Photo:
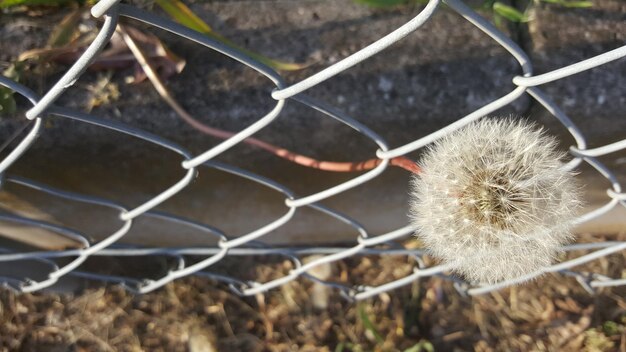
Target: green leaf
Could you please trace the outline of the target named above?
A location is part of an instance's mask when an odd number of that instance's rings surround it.
[[[14,113],[16,110],[16,102],[14,96],[13,97],[14,92],[8,88],[4,87],[0,87],[0,115],[6,115]]]
[[[240,51],[254,59],[259,61],[268,66],[278,70],[290,71],[303,69],[307,65],[301,64],[285,62],[267,57],[244,48],[234,43],[211,29],[212,28],[196,15],[183,3],[178,0],[156,0],[156,3],[170,16],[180,24],[204,34],[211,38],[220,42],[233,49]]]
[[[495,23],[496,27],[501,28],[503,27],[503,17],[497,14],[494,14],[494,25]]]
[[[364,305],[362,304],[358,306],[358,310],[359,316],[365,328],[373,334],[377,342],[377,343],[381,344],[385,342],[383,338],[377,330],[376,328],[369,318],[366,312],[365,313]]]
[[[176,21],[185,26],[205,34],[214,33],[210,26],[203,21],[196,15],[183,3],[177,0],[156,0],[156,3],[169,15]]]
[[[617,323],[613,321],[607,321],[603,323],[602,328],[603,331],[605,335],[610,336],[619,335],[624,329]]]
[[[510,21],[515,22],[528,22],[529,20],[528,16],[521,12],[515,8],[504,4],[500,2],[495,2],[493,5],[493,9],[495,13],[505,18]]]
[[[15,112],[17,108],[16,103],[14,96],[14,91],[4,86],[0,86],[0,115],[7,115],[11,114]],[[7,69],[2,72],[2,75],[15,81],[19,81],[20,75],[21,65],[18,63],[12,63]]]
[[[76,1],[72,0],[0,0],[0,8],[7,8],[17,6],[56,6],[63,5]]]
[[[434,352],[435,350],[433,344],[426,340],[420,340],[417,344],[403,351],[404,352]]]

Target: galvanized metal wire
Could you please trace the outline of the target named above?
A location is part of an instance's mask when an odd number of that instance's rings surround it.
[[[121,284],[131,291],[142,293],[150,292],[176,279],[191,275],[206,277],[226,284],[239,295],[252,295],[261,293],[299,278],[311,280],[334,288],[348,299],[360,300],[410,284],[419,278],[437,275],[452,280],[459,292],[465,295],[478,295],[510,286],[550,271],[573,277],[590,293],[601,287],[626,285],[626,279],[573,271],[577,266],[626,249],[626,242],[579,243],[567,246],[566,251],[588,251],[584,255],[547,267],[525,277],[485,286],[465,282],[448,274],[449,266],[441,265],[428,267],[422,259],[424,251],[403,248],[398,242],[413,235],[414,229],[406,225],[384,234],[372,235],[355,220],[316,203],[368,182],[382,174],[389,165],[389,160],[422,148],[442,137],[513,102],[527,93],[564,125],[577,144],[569,149],[572,158],[566,167],[574,168],[586,162],[612,183],[606,204],[578,218],[577,222],[582,223],[601,216],[619,205],[626,207],[626,195],[614,174],[596,158],[626,148],[626,139],[588,150],[584,134],[539,86],[626,57],[626,45],[603,54],[539,75],[534,75],[532,63],[527,54],[513,41],[460,0],[444,0],[447,5],[502,46],[519,64],[522,74],[512,79],[516,87],[507,94],[458,119],[444,128],[404,145],[393,148],[377,133],[344,112],[306,95],[306,91],[380,52],[420,28],[436,11],[442,0],[430,0],[418,15],[388,35],[338,62],[292,85],[287,85],[279,73],[245,54],[181,25],[131,6],[120,4],[118,0],[101,0],[92,9],[92,16],[105,18],[99,33],[83,54],[47,93],[40,97],[28,88],[0,75],[0,84],[27,99],[33,106],[24,114],[30,130],[0,162],[0,187],[11,183],[69,201],[89,204],[110,209],[119,214],[117,230],[104,239],[94,243],[86,235],[68,227],[6,213],[0,214],[2,221],[43,228],[82,243],[82,249],[20,252],[7,248],[0,250],[0,262],[35,261],[48,268],[45,279],[37,281],[23,277],[0,277],[0,281],[6,286],[21,292],[31,292],[52,286],[65,275]],[[224,141],[198,155],[194,155],[175,143],[123,123],[99,118],[83,112],[55,105],[56,100],[73,85],[110,40],[121,16],[132,18],[212,49],[256,71],[273,82],[276,88],[270,95],[275,101],[274,107],[250,125]],[[77,121],[131,136],[179,154],[183,160],[180,166],[185,173],[179,181],[132,209],[111,200],[61,190],[10,174],[10,168],[37,140],[46,116],[56,116]],[[296,194],[281,184],[246,170],[213,161],[216,157],[269,125],[281,114],[287,99],[294,100],[350,127],[373,142],[372,154],[382,161],[378,166],[350,180],[309,195]],[[205,168],[210,168],[252,181],[281,194],[285,200],[285,213],[271,222],[244,235],[233,238],[215,227],[153,209],[188,186],[194,177]],[[295,248],[272,247],[262,242],[263,237],[289,222],[299,210],[305,207],[315,210],[352,228],[356,244],[352,247],[317,247]],[[315,267],[358,255],[387,255],[411,257],[415,263],[413,272],[405,277],[373,288],[365,283],[354,286],[319,279],[310,273]],[[116,245],[130,230],[139,216],[143,219],[156,219],[197,230],[217,240],[214,247],[163,248],[144,248]],[[139,279],[82,271],[81,266],[87,258],[97,256],[124,257],[166,257],[175,259],[175,265],[163,276],[157,279]],[[267,282],[248,281],[211,272],[211,267],[228,256],[268,256],[280,256],[291,262],[292,269],[285,275]],[[317,254],[314,260],[304,263],[303,257]]]

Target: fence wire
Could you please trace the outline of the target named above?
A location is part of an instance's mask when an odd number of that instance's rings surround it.
[[[547,267],[530,275],[492,285],[474,285],[447,274],[450,268],[445,265],[427,266],[422,258],[424,251],[404,248],[398,241],[409,238],[415,230],[408,225],[384,234],[373,236],[356,221],[316,203],[370,181],[385,171],[391,159],[417,150],[448,134],[503,107],[527,93],[564,125],[577,143],[569,149],[572,159],[566,166],[573,169],[585,161],[612,183],[606,204],[577,218],[577,222],[582,223],[598,217],[621,205],[626,207],[626,195],[614,174],[595,158],[626,148],[626,139],[599,148],[587,149],[585,136],[559,107],[538,86],[626,57],[626,46],[544,74],[534,75],[532,63],[527,54],[513,41],[459,0],[442,1],[502,46],[519,64],[522,74],[512,79],[517,88],[436,132],[396,148],[390,148],[387,142],[375,132],[343,112],[305,95],[306,91],[380,52],[418,29],[433,16],[442,0],[430,0],[418,15],[391,33],[359,51],[295,84],[287,85],[279,73],[245,54],[181,25],[128,5],[120,4],[118,0],[101,0],[91,10],[93,16],[105,18],[97,36],[82,55],[42,98],[26,87],[0,75],[0,84],[27,99],[33,105],[25,114],[30,130],[0,163],[0,188],[10,182],[63,199],[112,209],[119,214],[119,228],[104,239],[94,243],[86,235],[67,227],[7,213],[0,213],[1,221],[42,228],[82,243],[81,249],[53,251],[19,252],[9,248],[0,249],[0,262],[18,261],[36,262],[49,269],[46,277],[39,281],[23,277],[0,277],[0,282],[17,291],[30,292],[49,287],[65,275],[121,284],[129,290],[140,293],[149,292],[181,277],[195,275],[223,282],[239,295],[252,295],[264,292],[299,278],[304,278],[337,289],[347,299],[360,300],[410,284],[419,278],[437,276],[450,279],[462,295],[477,295],[500,289],[548,272],[555,272],[574,277],[590,293],[601,287],[626,285],[626,279],[573,271],[574,267],[626,249],[626,242],[609,242],[574,244],[565,247],[565,251],[584,250],[587,254]],[[77,80],[112,37],[120,17],[132,18],[212,49],[249,67],[271,80],[277,88],[270,94],[276,105],[252,124],[215,146],[198,155],[193,155],[182,147],[158,136],[122,123],[99,118],[83,112],[55,105],[55,101]],[[112,200],[60,190],[26,179],[10,175],[6,172],[36,141],[47,115],[62,117],[132,136],[179,154],[184,160],[180,166],[185,172],[184,178],[135,208],[130,209]],[[371,151],[381,161],[376,167],[350,180],[310,195],[298,195],[279,183],[240,168],[216,162],[212,159],[268,126],[280,115],[287,99],[294,100],[350,127],[371,140],[377,147]],[[232,238],[215,227],[153,209],[186,187],[203,168],[216,169],[236,177],[248,179],[283,195],[285,199],[285,214],[270,223],[242,236]],[[264,236],[290,221],[299,209],[307,207],[349,225],[355,231],[356,245],[348,248],[334,247],[280,248],[267,245],[261,241]],[[310,273],[315,267],[358,255],[388,255],[409,257],[415,261],[413,272],[408,276],[374,287],[365,283],[355,286],[320,279]],[[217,240],[215,247],[163,248],[144,248],[116,245],[130,230],[138,217],[156,219],[195,229]],[[80,270],[80,266],[91,256],[128,257],[165,257],[173,259],[174,265],[163,277],[156,279],[140,279],[102,274]],[[212,266],[228,256],[269,256],[281,256],[292,263],[292,269],[285,275],[267,282],[238,279],[209,271]],[[305,263],[303,257],[316,255],[314,260]]]

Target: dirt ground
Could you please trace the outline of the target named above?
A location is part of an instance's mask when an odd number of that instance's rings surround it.
[[[594,296],[589,294],[572,278],[557,274],[549,274],[534,282],[478,297],[462,298],[449,281],[439,278],[430,278],[362,302],[348,302],[332,290],[322,291],[309,281],[300,279],[262,295],[242,298],[232,293],[223,285],[198,277],[180,280],[150,294],[134,296],[118,286],[102,287],[101,283],[78,294],[16,294],[7,290],[0,291],[0,351],[341,351],[626,351],[626,287],[599,289]],[[375,285],[407,275],[414,264],[404,257],[370,256],[345,260],[333,266],[331,279],[338,281]],[[242,276],[251,275],[261,282],[283,274],[291,268],[289,262],[271,262],[257,258],[237,258],[236,265],[221,265],[215,269],[225,274]],[[626,253],[619,253],[576,268],[580,272],[594,272],[616,277],[626,277]],[[619,236],[586,236],[582,241],[624,240],[626,233]],[[582,252],[571,252],[568,256],[580,256]]]

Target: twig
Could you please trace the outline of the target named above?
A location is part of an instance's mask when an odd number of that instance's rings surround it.
[[[176,112],[184,121],[194,128],[208,135],[222,139],[228,139],[236,133],[230,132],[208,126],[199,121],[192,116],[175,100],[173,96],[166,87],[152,66],[146,56],[133,39],[120,23],[117,28],[126,44],[137,60],[144,72],[159,94]],[[322,161],[290,151],[290,150],[276,146],[258,139],[250,137],[244,140],[244,143],[266,150],[275,155],[300,165],[322,170],[336,172],[351,172],[369,170],[374,168],[382,163],[383,159],[373,159],[357,162],[344,162]],[[405,157],[398,157],[390,159],[390,165],[400,167],[413,173],[418,174],[419,168],[416,163]]]

